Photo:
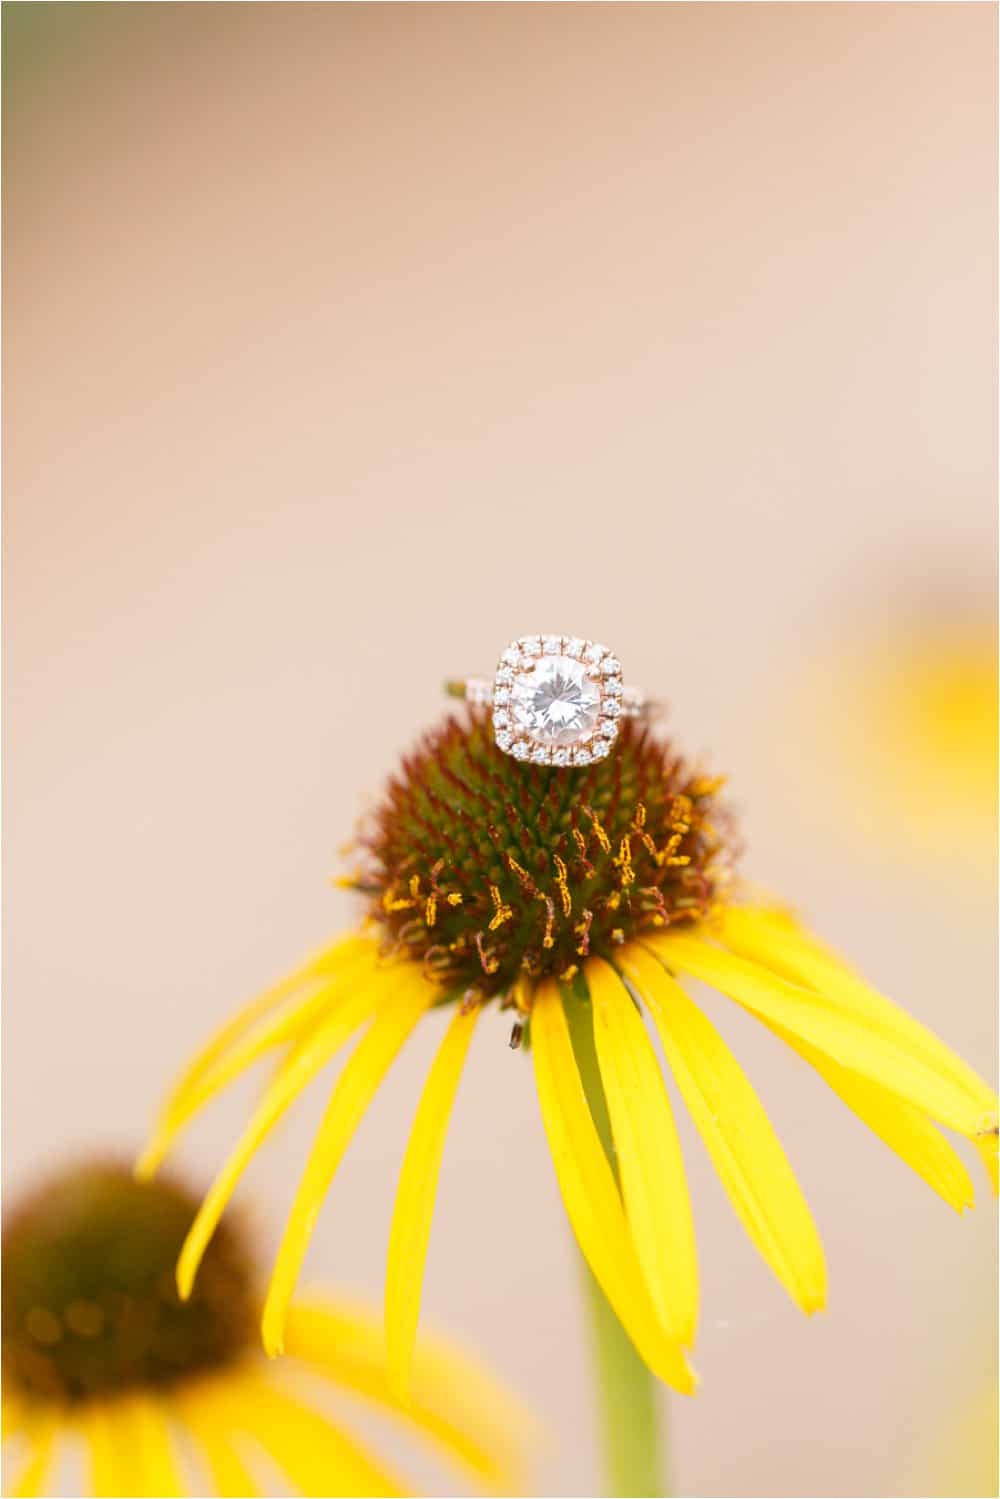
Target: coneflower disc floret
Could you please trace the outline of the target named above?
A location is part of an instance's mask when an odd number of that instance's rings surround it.
[[[614,755],[590,766],[558,768],[518,764],[496,747],[487,713],[472,713],[464,720],[448,718],[406,759],[358,842],[365,864],[353,884],[371,897],[371,912],[402,956],[421,961],[429,976],[461,993],[517,996],[518,981],[553,976],[569,980],[588,956],[605,954],[639,935],[702,920],[727,877],[731,847],[718,797],[721,781],[690,770],[665,741],[633,720],[623,723]]]

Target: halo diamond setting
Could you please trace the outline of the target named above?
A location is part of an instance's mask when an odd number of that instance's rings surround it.
[[[502,653],[493,682],[492,699],[494,734],[498,748],[520,760],[544,765],[565,766],[591,764],[607,756],[614,745],[623,708],[623,688],[620,662],[606,646],[579,638],[553,635],[519,637]]]

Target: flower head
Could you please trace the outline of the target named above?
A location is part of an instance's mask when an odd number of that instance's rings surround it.
[[[987,1162],[995,1162],[995,1095],[923,1026],[874,990],[784,911],[743,903],[730,874],[734,834],[718,802],[719,783],[687,769],[668,744],[635,724],[625,724],[613,755],[593,766],[556,770],[512,761],[492,744],[488,718],[474,714],[440,727],[407,759],[359,840],[360,868],[350,882],[366,897],[368,920],[357,933],[328,947],[239,1014],[214,1037],[175,1088],[139,1170],[153,1172],[192,1116],[246,1067],[276,1047],[285,1053],[277,1072],[200,1210],[177,1266],[181,1292],[189,1295],[217,1222],[248,1163],[285,1110],[348,1042],[361,1037],[337,1080],[297,1192],[272,1275],[263,1317],[264,1344],[272,1354],[284,1347],[287,1309],[317,1212],[361,1117],[410,1033],[432,1007],[451,1005],[451,1021],[429,1074],[404,1157],[390,1240],[385,1299],[389,1357],[398,1390],[407,1391],[434,1195],[449,1117],[465,1058],[481,1014],[512,1008],[532,1054],[542,1117],[565,1206],[583,1253],[639,1353],[666,1382],[685,1392],[695,1384],[687,1358],[697,1330],[698,1282],[694,1229],[672,1108],[646,1022],[657,1032],[670,1071],[745,1230],[793,1299],[808,1313],[825,1304],[826,1276],[822,1247],[809,1208],[757,1094],[724,1039],[691,998],[682,980],[706,981],[746,1009],[791,1046],[877,1135],[958,1211],[973,1202],[966,1168],[936,1123],[976,1140]]]
[[[184,1458],[196,1452],[219,1494],[255,1494],[258,1457],[265,1453],[303,1493],[403,1493],[399,1478],[329,1419],[259,1355],[255,1328],[259,1313],[255,1273],[246,1237],[229,1221],[222,1223],[207,1249],[195,1292],[182,1301],[175,1286],[175,1261],[197,1210],[198,1198],[177,1181],[137,1182],[127,1167],[102,1161],[65,1171],[16,1206],[3,1232],[3,1349],[5,1437],[26,1447],[15,1493],[38,1494],[51,1482],[68,1450],[82,1435],[94,1494],[156,1495],[206,1492]],[[479,1481],[507,1489],[520,1477],[516,1436],[525,1424],[509,1397],[454,1351],[438,1343],[422,1349],[421,1395],[404,1418],[415,1432],[433,1439]],[[361,1307],[312,1300],[292,1307],[288,1326],[289,1352],[303,1370],[400,1415],[387,1375],[382,1340],[375,1319]]]
[[[370,898],[369,914],[387,929],[387,948],[421,963],[429,977],[444,986],[485,998],[497,995],[512,1003],[519,989],[548,976],[570,981],[585,958],[665,927],[687,926],[705,917],[729,873],[729,849],[722,833],[717,794],[722,782],[690,771],[666,743],[625,719],[614,754],[588,767],[554,773],[538,766],[527,767],[496,750],[487,716],[473,716],[464,724],[449,718],[407,758],[359,841],[364,867],[353,883]]]

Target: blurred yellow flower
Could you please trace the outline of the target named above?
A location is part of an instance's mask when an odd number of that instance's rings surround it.
[[[366,1108],[407,1037],[434,1006],[451,1005],[451,1022],[427,1080],[403,1161],[389,1246],[385,1307],[389,1361],[398,1391],[407,1391],[437,1177],[456,1088],[480,1016],[491,1003],[515,1018],[513,1040],[530,1044],[545,1131],[567,1212],[584,1256],[639,1353],[660,1377],[680,1392],[695,1387],[686,1354],[695,1341],[699,1297],[694,1228],[672,1109],[642,1011],[651,1019],[675,1082],[748,1235],[793,1299],[808,1313],[825,1304],[826,1272],[821,1242],[803,1194],[754,1089],[720,1034],[689,996],[680,978],[707,982],[748,1011],[795,1050],[871,1129],[957,1211],[971,1205],[974,1191],[964,1164],[935,1124],[977,1141],[985,1159],[995,1160],[995,1096],[967,1065],[782,912],[739,903],[730,868],[733,833],[718,797],[721,782],[688,771],[667,743],[627,720],[613,755],[587,768],[556,770],[518,763],[495,748],[487,716],[448,721],[407,758],[359,843],[363,863],[352,883],[369,898],[369,927],[330,946],[236,1016],[206,1047],[175,1088],[139,1170],[152,1174],[194,1115],[253,1062],[282,1047],[283,1060],[188,1234],[177,1269],[181,1295],[188,1296],[219,1219],[248,1164],[287,1108],[350,1040],[360,1037],[334,1088],[287,1221],[264,1308],[262,1337],[270,1354],[289,1348],[288,1307],[320,1205]],[[615,1170],[601,1144],[613,1138]]]
[[[99,1163],[68,1170],[17,1207],[3,1230],[4,1456],[21,1462],[9,1493],[27,1496],[50,1492],[65,1458],[82,1442],[89,1469],[89,1491],[97,1496],[257,1495],[262,1475],[276,1467],[298,1493],[320,1495],[394,1495],[410,1491],[401,1478],[317,1407],[322,1386],[337,1388],[390,1414],[456,1466],[466,1483],[507,1493],[523,1489],[529,1419],[509,1394],[461,1352],[439,1340],[420,1341],[415,1355],[413,1399],[403,1410],[389,1379],[380,1320],[361,1304],[324,1298],[302,1300],[289,1309],[286,1332],[288,1365],[271,1366],[258,1351],[254,1276],[246,1244],[229,1221],[221,1225],[206,1253],[197,1291],[183,1303],[176,1293],[174,1266],[198,1199],[174,1182],[138,1183],[127,1167]]]
[[[959,1401],[952,1396],[945,1402],[943,1417],[939,1398],[933,1417],[921,1426],[921,1434],[903,1476],[898,1492],[926,1496],[940,1496],[944,1499],[980,1499],[984,1496],[996,1496],[1000,1485],[998,1469],[998,1389],[996,1377],[982,1380],[974,1392],[969,1388]]]
[[[995,862],[998,748],[997,643],[993,625],[929,620],[903,625],[889,639],[874,632],[863,643],[811,668],[802,717],[812,726],[805,762],[818,766],[843,792],[834,805],[847,804],[867,837],[942,861]]]

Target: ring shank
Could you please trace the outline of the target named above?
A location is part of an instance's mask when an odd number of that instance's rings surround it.
[[[486,704],[492,700],[493,688],[493,679],[475,678],[451,679],[445,682],[445,692],[449,696],[480,704]]]
[[[490,705],[493,694],[493,680],[480,677],[461,679],[448,679],[444,684],[445,693],[450,697],[462,699],[477,705]],[[622,716],[636,718],[652,718],[660,709],[660,703],[648,698],[641,688],[626,685],[622,691]]]

